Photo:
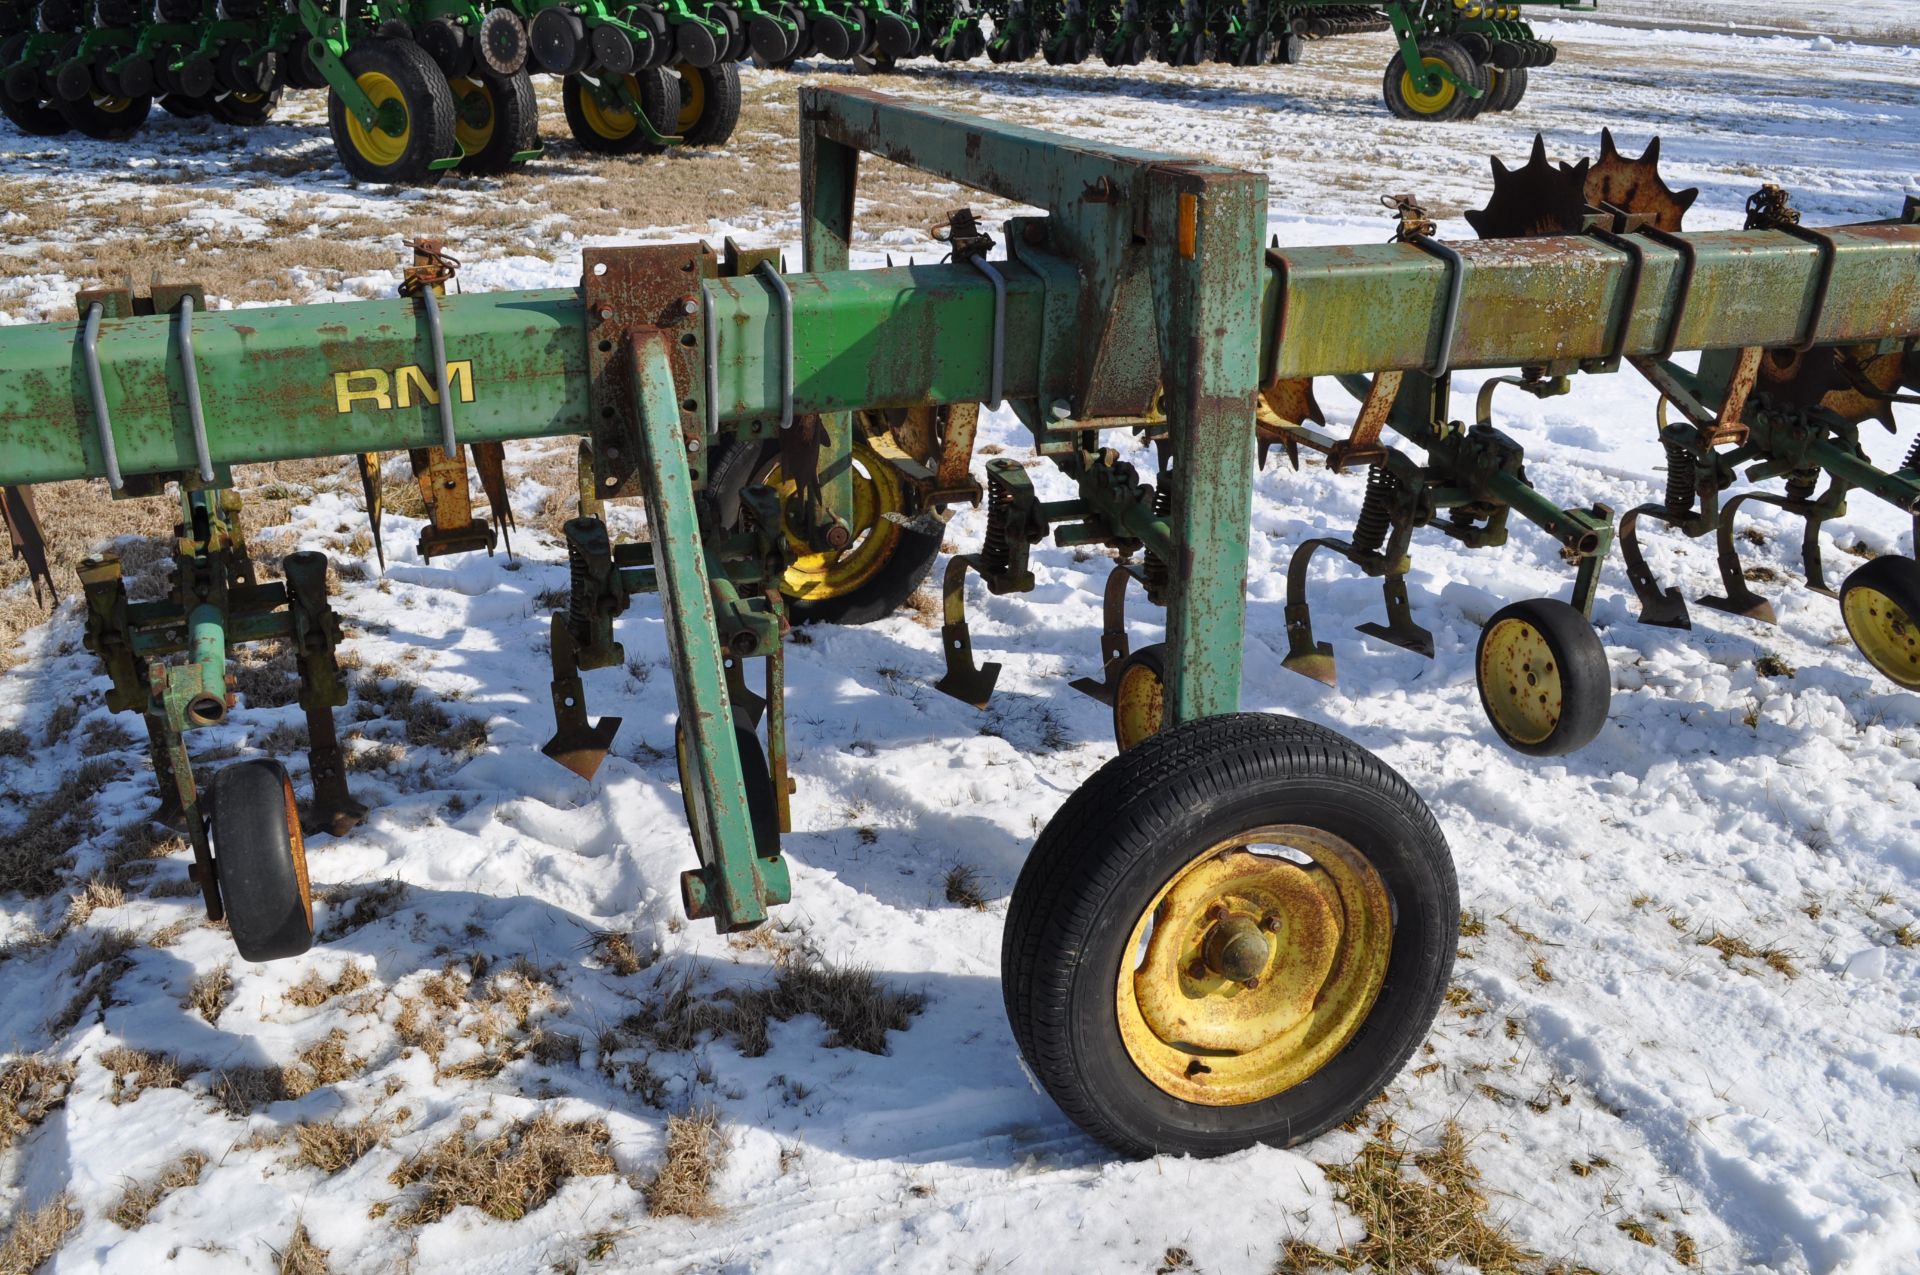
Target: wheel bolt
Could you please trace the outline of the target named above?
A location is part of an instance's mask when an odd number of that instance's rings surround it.
[[[1204,960],[1196,958],[1187,968],[1187,976],[1196,981],[1202,980],[1208,977],[1209,970]]]

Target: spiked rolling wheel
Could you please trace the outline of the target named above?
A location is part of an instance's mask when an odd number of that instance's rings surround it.
[[[1844,583],[1840,596],[1843,617],[1856,646],[1875,669],[1904,689],[1920,691],[1920,562],[1896,554],[1879,557],[1852,572]]]
[[[506,78],[487,72],[448,81],[456,104],[456,138],[465,154],[460,166],[463,173],[498,174],[518,166],[515,156],[538,148],[538,109],[530,76],[524,69]]]
[[[1607,204],[1645,217],[1656,229],[1676,233],[1683,229],[1684,216],[1699,196],[1697,187],[1676,192],[1669,188],[1658,170],[1661,140],[1653,137],[1640,157],[1630,160],[1620,154],[1610,129],[1602,129],[1601,158],[1585,171],[1583,187],[1588,204]]]
[[[724,144],[732,135],[741,111],[741,88],[737,63],[724,62],[705,68],[697,68],[685,63],[678,64],[667,71],[675,101],[673,133],[683,136],[685,145],[707,147]]]
[[[229,765],[216,777],[209,799],[209,826],[219,891],[228,926],[242,958],[260,962],[302,955],[314,941],[311,895],[305,855],[291,783],[282,764],[269,760],[250,760]]]
[[[1383,82],[1383,92],[1389,111],[1398,118],[1439,122],[1463,118],[1473,100],[1451,80],[1436,78],[1431,86],[1423,89],[1402,53],[1396,53],[1386,69]],[[1432,37],[1420,42],[1421,61],[1426,72],[1448,71],[1461,84],[1476,84],[1480,73],[1465,50],[1452,40]]]
[[[1114,678],[1113,720],[1116,745],[1124,752],[1161,731],[1164,722],[1165,710],[1166,644],[1157,643],[1131,652],[1123,661]]]
[[[349,73],[375,106],[376,118],[368,126],[348,109],[337,92],[329,92],[329,126],[344,167],[357,180],[382,183],[427,184],[438,180],[442,172],[430,166],[439,159],[457,154],[455,102],[444,73],[419,46],[397,38],[381,38],[349,51],[344,61]]]
[[[1586,204],[1584,181],[1590,161],[1584,159],[1574,166],[1556,165],[1547,158],[1544,138],[1537,133],[1528,163],[1520,169],[1509,169],[1497,156],[1491,159],[1495,187],[1485,209],[1465,211],[1465,218],[1482,239],[1522,238],[1577,233],[1582,221]]]
[[[622,77],[627,96],[618,97],[578,76],[568,76],[563,83],[562,100],[567,123],[576,141],[586,150],[604,154],[658,153],[661,149],[642,126],[627,98],[637,101],[658,134],[671,135],[679,104],[673,85],[664,70],[652,68]]]
[[[1576,751],[1596,737],[1608,714],[1612,682],[1604,648],[1588,620],[1574,607],[1554,599],[1532,599],[1511,604],[1495,614],[1482,631],[1476,655],[1476,679],[1484,712],[1504,743],[1518,752],[1532,756],[1560,756]]]
[[[1426,1033],[1448,984],[1459,916],[1454,867],[1441,832],[1413,789],[1371,754],[1325,728],[1273,715],[1241,714],[1202,719],[1158,734],[1110,761],[1074,793],[1037,840],[1014,889],[1002,950],[1004,997],[1013,1034],[1033,1077],[1085,1131],[1127,1154],[1220,1155],[1257,1143],[1296,1145],[1349,1118],[1385,1088]]]

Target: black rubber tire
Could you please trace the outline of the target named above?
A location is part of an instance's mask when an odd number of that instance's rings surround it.
[[[685,63],[676,64],[665,71],[671,96],[674,127],[666,131],[682,135],[685,145],[703,147],[719,146],[728,141],[737,126],[742,106],[741,85],[737,63],[724,62],[705,68],[697,68]],[[702,91],[701,107],[691,123],[683,123],[691,84],[697,81]]]
[[[54,137],[67,133],[71,127],[66,116],[51,104],[43,101],[17,101],[0,88],[0,113],[21,132],[29,136]]]
[[[1881,675],[1907,690],[1920,690],[1920,561],[1890,553],[1874,559],[1850,573],[1839,592],[1843,617],[1856,646]],[[1868,654],[1856,624],[1866,619],[1882,619],[1881,615],[1861,616],[1855,612],[1867,599],[1857,596],[1862,589],[1872,590],[1905,616],[1898,629],[1899,637],[1888,641],[1882,658],[1906,661],[1905,667],[1886,667]]]
[[[928,577],[939,554],[941,535],[903,530],[892,555],[869,581],[841,595],[814,600],[788,596],[789,619],[792,624],[830,623],[856,626],[876,622],[898,611]],[[779,444],[770,441],[762,444],[736,443],[724,449],[709,470],[708,489],[720,507],[722,526],[738,527],[740,495],[750,482],[759,482],[779,457]],[[902,492],[907,508],[897,512],[916,523],[923,519],[912,488],[903,482]],[[946,515],[932,515],[944,524]]]
[[[352,142],[348,123],[350,116],[337,92],[328,91],[328,126],[342,164],[351,176],[365,182],[404,185],[430,185],[438,182],[445,171],[429,168],[433,162],[456,154],[454,97],[445,77],[429,56],[417,44],[394,38],[376,38],[349,50],[343,61],[348,73],[356,78],[374,72],[393,81],[408,116],[408,144],[397,158],[384,164],[360,152]]]
[[[276,88],[269,92],[254,96],[250,101],[238,94],[224,94],[206,103],[207,112],[222,122],[237,126],[260,126],[270,121],[282,99],[283,89]]]
[[[1014,888],[1003,943],[1003,996],[1014,1036],[1031,1074],[1072,1120],[1092,1136],[1131,1157],[1161,1154],[1222,1155],[1258,1143],[1292,1147],[1348,1119],[1386,1088],[1427,1033],[1449,983],[1460,912],[1454,866],[1441,830],[1413,788],[1372,754],[1322,726],[1267,714],[1236,714],[1199,720],[1162,732],[1106,764],[1073,793],[1038,838]],[[1131,1060],[1117,1026],[1115,983],[1138,917],[1173,875],[1222,839],[1267,824],[1300,824],[1341,836],[1365,856],[1386,887],[1393,907],[1394,935],[1385,978],[1369,1014],[1347,1046],[1315,1075],[1269,1098],[1235,1107],[1188,1103],[1158,1089]]]
[[[1471,100],[1467,95],[1456,90],[1443,106],[1431,111],[1420,110],[1404,93],[1401,81],[1408,71],[1403,54],[1397,51],[1387,66],[1383,79],[1383,96],[1390,113],[1401,119],[1434,122],[1444,122],[1462,118]],[[1440,59],[1464,85],[1477,83],[1476,65],[1455,42],[1442,38],[1428,38],[1419,42],[1423,56]]]
[[[209,798],[209,833],[212,839],[219,890],[230,933],[243,960],[261,962],[299,956],[311,948],[314,934],[310,883],[292,788],[285,768],[277,761],[258,759],[230,764],[216,776]]]
[[[749,817],[754,833],[756,851],[760,858],[775,858],[780,854],[778,805],[766,755],[756,732],[741,726],[735,726],[736,742],[741,758],[743,780],[747,795]],[[687,769],[686,734],[675,722],[675,756],[689,827],[693,824],[694,814],[687,795],[690,791]]]
[[[485,93],[491,110],[492,127],[484,142],[461,161],[460,172],[481,175],[496,175],[521,166],[527,161],[515,161],[514,155],[538,148],[538,105],[529,73],[524,69],[506,78],[484,71],[449,84],[459,112],[466,94]]]
[[[594,153],[620,155],[658,153],[665,148],[653,142],[638,126],[616,137],[594,126],[588,108],[592,90],[580,77],[569,76],[563,81],[562,92],[563,111],[572,135],[582,148]],[[677,92],[663,68],[649,68],[637,71],[626,78],[655,129],[663,135],[673,135],[672,123],[677,110]]]
[[[1558,599],[1540,598],[1518,601],[1499,610],[1484,626],[1476,650],[1476,683],[1486,717],[1503,743],[1526,756],[1548,757],[1571,754],[1592,741],[1607,720],[1612,692],[1610,668],[1603,644],[1585,616],[1576,608]],[[1510,621],[1524,623],[1537,632],[1546,644],[1550,662],[1546,670],[1530,673],[1559,677],[1562,705],[1560,715],[1543,736],[1534,739],[1517,736],[1503,723],[1487,690],[1490,667],[1489,644],[1497,628]]]
[[[1116,746],[1123,752],[1159,732],[1164,722],[1164,715],[1157,719],[1149,729],[1133,737],[1134,732],[1123,718],[1124,695],[1129,680],[1145,677],[1158,684],[1165,693],[1167,647],[1165,643],[1156,643],[1130,651],[1114,674],[1115,700],[1112,713]]]
[[[171,116],[182,119],[200,118],[208,115],[211,108],[211,99],[191,97],[180,94],[168,93],[160,96],[156,103]]]
[[[1529,83],[1528,71],[1524,66],[1502,71],[1496,67],[1492,71],[1493,85],[1485,111],[1490,113],[1505,112],[1514,109],[1525,96]]]
[[[55,105],[71,128],[92,139],[106,141],[123,141],[135,135],[145,123],[150,114],[153,102],[150,96],[116,99],[126,104],[116,110],[109,109],[93,94],[74,101],[60,100]]]

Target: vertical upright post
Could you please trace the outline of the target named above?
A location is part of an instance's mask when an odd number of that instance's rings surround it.
[[[801,142],[803,269],[814,272],[839,271],[849,268],[859,151],[824,137],[814,125],[814,89],[801,93]],[[855,487],[852,463],[852,414],[831,413],[820,416],[821,443],[819,462],[821,506],[851,535],[858,532],[850,525],[854,512]]]
[[[1148,216],[1165,410],[1175,459],[1168,620],[1167,721],[1171,725],[1239,709],[1249,528],[1255,455],[1255,398],[1258,382],[1258,284],[1266,195],[1264,178],[1203,165],[1165,164],[1151,170]]]

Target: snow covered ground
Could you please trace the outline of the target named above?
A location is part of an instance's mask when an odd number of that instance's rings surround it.
[[[1360,485],[1315,467],[1261,476],[1254,519],[1245,706],[1322,720],[1381,753],[1432,803],[1458,859],[1467,918],[1454,992],[1427,1047],[1360,1127],[1297,1150],[1123,1164],[1081,1135],[1025,1082],[999,1005],[999,926],[1022,855],[1063,797],[1112,754],[1106,711],[1064,685],[1096,669],[1102,560],[1040,546],[1034,595],[972,599],[975,644],[1006,671],[985,715],[937,694],[938,634],[912,613],[863,629],[818,629],[789,651],[795,901],[771,938],[733,942],[676,919],[675,877],[691,860],[671,754],[672,699],[656,609],[639,604],[622,624],[628,667],[587,676],[593,709],[627,721],[596,784],[547,763],[546,611],[567,577],[559,547],[532,527],[560,485],[559,452],[516,448],[517,557],[418,560],[411,519],[388,516],[384,578],[365,544],[356,483],[302,471],[273,547],[322,549],[345,565],[356,789],[377,810],[350,836],[309,842],[326,944],[301,962],[248,967],[184,894],[185,856],[143,859],[152,780],[139,747],[112,732],[73,600],[24,637],[24,662],[0,678],[0,827],[35,829],[72,860],[45,897],[0,896],[0,1036],[14,1108],[0,1197],[18,1221],[65,1194],[79,1220],[50,1270],[274,1270],[299,1225],[338,1271],[1272,1271],[1292,1240],[1332,1253],[1367,1236],[1344,1186],[1384,1146],[1426,1152],[1457,1126],[1492,1220],[1544,1270],[1920,1271],[1920,699],[1877,679],[1847,643],[1835,604],[1799,587],[1798,529],[1760,512],[1748,552],[1780,614],[1771,628],[1697,607],[1691,634],[1638,626],[1616,560],[1595,612],[1615,673],[1612,722],[1582,754],[1544,765],[1504,752],[1482,727],[1470,668],[1477,626],[1503,602],[1567,588],[1551,544],[1525,526],[1497,552],[1415,545],[1415,618],[1438,635],[1431,662],[1350,632],[1380,608],[1373,585],[1318,563],[1315,616],[1341,661],[1337,691],[1282,670],[1284,567],[1295,543],[1351,528]],[[1378,196],[1413,189],[1458,237],[1489,188],[1485,155],[1522,159],[1536,127],[1559,158],[1594,152],[1603,122],[1631,149],[1661,132],[1670,182],[1703,188],[1691,227],[1732,226],[1761,179],[1787,184],[1811,224],[1893,215],[1920,184],[1920,51],[1556,25],[1564,55],[1515,114],[1437,130],[1390,121],[1377,105],[1382,40],[1329,41],[1294,71],[918,68],[873,86],[992,115],[1266,170],[1273,230],[1288,242],[1384,239]],[[697,158],[606,164],[556,140],[537,170],[502,183],[455,179],[430,196],[349,189],[331,161],[317,94],[252,133],[162,118],[132,147],[0,137],[0,303],[14,320],[53,316],[89,274],[132,267],[231,280],[230,297],[325,299],[390,292],[404,234],[444,225],[469,289],[571,283],[583,242],[694,235],[794,244],[793,78],[749,72],[748,169]],[[1498,400],[1537,486],[1567,503],[1638,504],[1659,494],[1651,393],[1619,376],[1545,403]],[[925,1000],[879,1054],[838,1046],[815,1015],[770,1023],[764,1042],[688,1030],[687,993],[762,1005],[780,970],[818,955]],[[708,1218],[651,1217],[646,1190],[666,1156],[668,1115],[712,1105],[728,1145]],[[549,1113],[510,1162],[574,1170],[518,1221],[452,1205],[488,1194],[447,1149]],[[862,258],[935,251],[922,230],[959,192],[882,174]],[[1904,520],[1862,498],[1828,530],[1830,577],[1870,552],[1911,552]],[[208,764],[295,732],[297,707],[248,707],[192,740]],[[1715,591],[1710,548],[1652,535],[1654,566],[1692,598]],[[407,686],[486,738],[469,753],[407,701]],[[952,868],[977,875],[984,911],[947,900]],[[982,521],[963,509],[947,540],[976,546]],[[982,430],[988,450],[1019,441],[998,414]],[[1912,435],[1867,442],[1891,464]],[[1322,387],[1336,418],[1355,405]]]

